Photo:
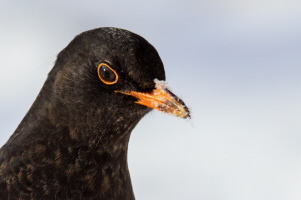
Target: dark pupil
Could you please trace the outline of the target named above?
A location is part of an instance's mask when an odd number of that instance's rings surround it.
[[[114,72],[111,71],[107,66],[103,65],[101,68],[101,74],[102,78],[106,81],[113,81],[115,80],[115,76]]]

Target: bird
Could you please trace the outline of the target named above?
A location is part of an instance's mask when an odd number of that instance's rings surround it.
[[[78,35],[58,54],[53,67],[48,74],[47,78],[38,95],[29,110],[7,142],[0,148],[0,200],[7,200],[97,200],[101,199],[110,200],[134,200],[135,196],[133,192],[127,160],[128,145],[131,133],[141,118],[154,109],[186,119],[190,117],[190,111],[183,101],[174,94],[166,85],[164,65],[156,49],[145,39],[139,35],[128,30],[112,27],[102,27],[86,31]]]

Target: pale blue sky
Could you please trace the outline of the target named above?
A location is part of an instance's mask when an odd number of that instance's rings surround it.
[[[4,143],[13,132],[33,102],[54,62],[56,56],[77,34],[90,29],[106,26],[113,26],[128,29],[144,37],[156,47],[165,65],[168,84],[174,93],[180,96],[192,110],[192,120],[183,120],[155,111],[147,115],[138,125],[132,134],[129,155],[129,163],[136,199],[151,200],[180,200],[184,199],[195,200],[273,200],[277,199],[290,200],[297,200],[301,199],[301,61],[301,1],[297,0],[243,0],[210,0],[185,0],[120,1],[30,1],[1,1],[0,16],[1,27],[0,36],[0,82],[0,128],[0,146]]]

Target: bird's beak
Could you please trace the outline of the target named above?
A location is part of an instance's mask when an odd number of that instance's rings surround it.
[[[166,88],[164,81],[161,81],[155,80],[156,86],[155,84],[155,89],[148,93],[133,91],[116,91],[123,94],[130,95],[137,98],[139,100],[135,103],[139,104],[170,114],[174,115],[178,117],[186,118],[190,118],[190,114],[189,110],[186,106],[183,101]]]

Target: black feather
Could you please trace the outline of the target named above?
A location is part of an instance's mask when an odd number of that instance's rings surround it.
[[[55,64],[34,103],[16,130],[7,142],[0,150],[0,199],[44,200],[65,199],[75,199],[90,200],[94,199],[119,200],[130,200],[134,199],[127,163],[127,152],[130,133],[139,121],[151,109],[133,102],[133,97],[114,92],[118,90],[147,91],[154,89],[154,79],[165,80],[165,74],[162,62],[156,50],[144,38],[125,30],[114,28],[100,28],[80,34],[63,50],[58,55]],[[113,85],[107,85],[100,81],[97,75],[97,65],[102,62],[109,63],[119,75],[119,81]]]

